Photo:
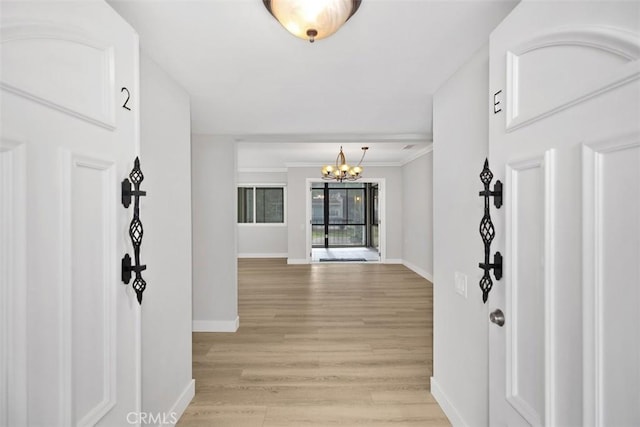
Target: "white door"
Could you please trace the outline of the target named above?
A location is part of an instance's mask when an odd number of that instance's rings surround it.
[[[639,2],[521,2],[492,34],[490,41],[490,137],[489,160],[494,176],[505,184],[504,207],[491,209],[496,231],[492,252],[499,251],[504,255],[504,279],[495,282],[488,301],[490,312],[503,311],[505,326],[490,325],[490,425],[621,426],[640,426],[640,11]]]
[[[136,33],[106,3],[94,1],[60,2],[2,2],[1,25],[1,86],[0,193],[2,268],[0,287],[3,296],[2,349],[2,375],[7,381],[2,389],[2,425],[15,426],[30,425],[54,426],[87,425],[120,426],[135,422],[140,406],[140,309],[133,290],[120,281],[120,257],[132,251],[127,232],[132,212],[121,205],[119,183],[131,170],[138,148],[138,43]]]

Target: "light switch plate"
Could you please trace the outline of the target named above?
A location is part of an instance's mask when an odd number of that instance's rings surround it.
[[[455,291],[459,294],[463,296],[465,298],[467,298],[467,275],[463,273],[459,272],[455,272]]]

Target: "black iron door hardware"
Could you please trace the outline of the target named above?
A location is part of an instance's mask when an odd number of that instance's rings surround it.
[[[489,198],[494,196],[494,205],[499,209],[502,205],[502,192],[503,188],[502,184],[499,180],[495,183],[493,191],[490,191],[490,184],[493,178],[493,175],[489,168],[488,159],[485,159],[484,167],[480,175],[480,179],[484,186],[484,191],[479,192],[480,196],[484,197],[484,214],[480,222],[479,231],[484,244],[484,263],[479,263],[479,267],[485,271],[479,283],[482,293],[483,302],[486,303],[488,295],[493,285],[489,270],[493,269],[496,280],[500,280],[502,276],[503,261],[500,252],[496,252],[494,256],[494,262],[490,264],[490,249],[491,243],[495,236],[495,229],[490,216],[490,209]]]
[[[135,264],[132,265],[132,258],[126,253],[122,260],[122,281],[127,284],[130,282],[133,272],[135,276],[132,286],[136,293],[137,299],[140,305],[142,302],[142,295],[146,287],[146,282],[142,277],[142,271],[146,270],[146,265],[141,265],[140,258],[140,250],[143,234],[143,226],[139,216],[140,196],[146,196],[146,191],[141,191],[140,186],[144,176],[140,168],[140,162],[138,157],[136,157],[133,168],[128,178],[124,179],[121,184],[122,196],[122,203],[125,208],[129,207],[131,203],[131,198],[134,197],[134,208],[133,217],[129,227],[129,235],[131,239],[134,250],[134,258]],[[134,190],[131,189],[133,183]]]
[[[491,192],[489,188],[493,175],[489,168],[488,159],[485,159],[484,167],[480,175],[480,178],[484,186],[484,190],[480,192],[479,191],[479,195],[485,197],[485,214],[487,214],[488,204],[488,197],[494,197],[494,206],[498,209],[502,206],[503,198],[502,196],[503,192],[503,185],[499,179],[494,185],[494,190]]]

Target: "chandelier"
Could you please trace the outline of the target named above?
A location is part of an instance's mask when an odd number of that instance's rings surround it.
[[[335,165],[327,165],[322,168],[322,178],[325,180],[335,180],[339,182],[348,181],[354,181],[360,178],[364,169],[361,164],[369,147],[362,147],[363,154],[357,165],[353,167],[346,163],[346,159],[341,145],[340,151],[336,159]]]
[[[312,43],[317,39],[323,39],[335,33],[359,8],[361,0],[263,0],[265,7],[280,23],[284,28],[297,37],[308,40]]]

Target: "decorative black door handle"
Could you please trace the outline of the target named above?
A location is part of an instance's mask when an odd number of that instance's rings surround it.
[[[479,267],[485,271],[479,283],[482,293],[483,302],[486,303],[488,295],[493,285],[489,270],[493,269],[496,280],[500,280],[502,276],[503,261],[500,252],[496,252],[494,256],[494,263],[490,263],[490,249],[491,243],[495,236],[495,229],[491,219],[490,213],[489,198],[494,196],[494,205],[499,209],[502,205],[502,192],[503,188],[502,184],[499,180],[495,183],[493,191],[490,191],[490,184],[493,178],[493,175],[489,168],[488,159],[485,159],[484,167],[480,175],[480,179],[484,186],[484,191],[479,192],[479,195],[484,197],[484,214],[480,222],[479,231],[483,241],[484,247],[484,263],[479,263]]]
[[[121,265],[122,270],[121,275],[122,281],[127,284],[129,283],[133,272],[135,276],[132,286],[136,293],[137,299],[140,305],[142,302],[142,295],[146,287],[146,282],[142,277],[142,271],[146,270],[146,265],[141,265],[140,258],[140,251],[143,235],[143,226],[139,216],[139,201],[141,196],[146,196],[146,191],[141,191],[140,186],[144,176],[140,168],[140,162],[138,157],[136,157],[132,171],[129,175],[130,181],[126,177],[122,182],[121,188],[122,192],[122,203],[125,208],[129,207],[131,203],[131,197],[134,196],[134,208],[133,217],[129,227],[129,235],[131,239],[134,250],[135,265],[131,264],[131,258],[128,253],[123,257]],[[130,190],[132,182],[135,190]]]
[[[485,159],[483,170],[481,171],[480,178],[484,186],[484,190],[479,192],[479,195],[485,197],[485,213],[487,212],[488,204],[488,197],[494,197],[494,205],[498,210],[502,205],[503,200],[502,196],[503,192],[503,185],[499,179],[494,185],[494,190],[490,191],[489,187],[493,177],[493,175],[489,168],[488,159]]]

